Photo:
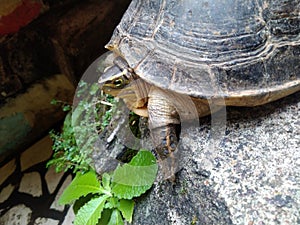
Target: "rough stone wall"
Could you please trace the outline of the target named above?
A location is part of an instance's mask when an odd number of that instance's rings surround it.
[[[63,118],[65,114],[61,112],[61,109],[50,104],[52,97],[72,104],[74,90],[83,73],[92,62],[105,51],[104,46],[109,40],[114,29],[120,20],[130,1],[126,0],[89,0],[85,1],[75,0],[61,0],[57,1],[47,0],[16,0],[8,1],[0,1],[0,125],[0,161],[14,151],[25,148],[43,135],[55,124]]]
[[[108,0],[97,1],[93,0],[83,1],[59,1],[55,4],[48,0],[42,4],[46,9],[40,16],[29,23],[26,27],[21,27],[25,22],[21,18],[17,18],[10,15],[16,22],[21,21],[18,28],[22,28],[16,33],[12,33],[16,30],[4,30],[0,35],[0,100],[3,104],[4,99],[25,90],[29,85],[39,80],[57,73],[62,73],[68,76],[70,80],[76,84],[84,71],[92,61],[104,51],[104,46],[109,39],[113,30],[119,21],[129,2],[117,0],[112,1]],[[28,22],[29,18],[22,16],[32,12],[27,9],[29,12],[18,15]],[[25,4],[15,6],[18,8],[23,7],[30,7]]]
[[[296,93],[278,101],[262,106],[251,108],[227,108],[227,117],[225,123],[213,128],[210,117],[199,120],[199,125],[187,128],[182,134],[180,167],[175,184],[164,181],[157,182],[152,190],[138,201],[135,210],[133,224],[139,225],[156,224],[184,225],[188,224],[211,225],[291,225],[300,224],[300,122],[300,105],[299,101],[300,93]],[[217,136],[215,132],[221,132]]]

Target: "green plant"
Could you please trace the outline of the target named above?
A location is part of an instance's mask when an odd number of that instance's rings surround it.
[[[60,100],[54,99],[52,99],[51,102],[52,105],[60,105],[63,111],[70,111],[71,109],[71,105],[68,103]]]
[[[69,204],[74,203],[73,207],[76,217],[74,221],[75,225],[117,225],[124,224],[123,219],[131,223],[134,206],[133,198],[141,195],[147,191],[152,185],[155,179],[157,171],[157,167],[155,158],[150,151],[140,150],[134,157],[130,156],[127,163],[118,166],[115,170],[110,173],[105,173],[99,178],[91,165],[91,161],[90,153],[94,151],[95,145],[95,141],[99,138],[98,134],[103,131],[110,121],[115,110],[115,99],[111,96],[102,94],[98,95],[99,87],[94,84],[89,84],[85,82],[79,82],[77,93],[75,100],[78,104],[72,107],[66,103],[54,99],[51,104],[61,104],[63,111],[69,111],[65,119],[61,133],[59,132],[51,131],[50,135],[53,140],[53,149],[54,153],[52,159],[48,161],[47,166],[54,166],[57,172],[70,170],[76,174],[75,178],[65,190],[59,200],[60,204]],[[138,123],[138,117],[131,112],[129,121],[133,132],[139,136],[137,127]]]
[[[50,136],[53,141],[53,145],[52,148],[54,152],[52,158],[47,163],[47,167],[55,166],[56,173],[57,172],[72,170],[75,174],[78,170],[83,172],[91,170],[90,163],[90,159],[86,155],[81,153],[80,149],[76,143],[74,132],[71,123],[72,114],[69,112],[66,117],[63,125],[63,129],[61,133],[53,131],[55,130],[50,131]]]
[[[141,195],[147,191],[152,185],[155,179],[158,167],[154,156],[148,150],[140,150],[136,156],[128,163],[118,167],[112,172],[112,176],[105,172],[102,176],[102,181],[99,180],[95,172],[91,171],[84,174],[78,173],[75,178],[65,190],[59,200],[59,203],[64,204],[69,204],[75,201],[76,208],[74,209],[76,216],[74,223],[76,225],[99,225],[103,224],[114,225],[120,225],[124,224],[123,219],[127,220],[129,223],[131,222],[134,208],[134,202],[132,199]]]
[[[54,153],[52,159],[48,161],[47,166],[55,166],[56,172],[71,170],[75,173],[79,171],[84,172],[89,171],[91,169],[91,159],[90,155],[94,149],[94,144],[98,138],[98,134],[109,124],[112,115],[114,111],[114,99],[111,95],[98,94],[99,88],[97,84],[92,84],[82,81],[78,84],[78,89],[76,93],[78,104],[72,107],[67,103],[54,99],[50,103],[56,105],[61,105],[63,111],[69,111],[64,121],[62,132],[50,131],[50,136],[53,141],[53,145],[52,148]]]

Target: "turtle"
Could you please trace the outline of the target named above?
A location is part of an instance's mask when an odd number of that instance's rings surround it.
[[[181,0],[133,0],[112,35],[111,39],[105,47],[109,50],[112,63],[100,76],[98,82],[105,93],[109,93],[123,99],[129,109],[142,116],[149,117],[149,127],[151,135],[158,157],[164,159],[171,157],[175,150],[180,138],[180,123],[185,120],[208,115],[225,106],[253,107],[274,101],[294,93],[300,90],[300,2],[296,0]]]

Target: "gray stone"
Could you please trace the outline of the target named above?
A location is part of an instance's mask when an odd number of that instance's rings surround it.
[[[32,172],[30,173],[25,173],[22,178],[19,189],[19,192],[26,193],[31,195],[35,197],[38,197],[42,195],[42,186],[40,174],[37,172]]]
[[[42,218],[40,217],[36,219],[34,223],[36,225],[58,225],[59,223],[59,221],[48,218]]]
[[[193,122],[186,128],[182,128],[178,159],[179,165],[175,183],[158,179],[150,191],[137,200],[133,221],[134,225],[161,224],[203,224],[207,225],[216,224],[227,224],[243,225],[247,224],[290,225],[300,224],[300,148],[300,92],[264,106],[249,108],[229,107],[209,117],[201,118],[198,123]],[[111,148],[119,148],[120,139]]]
[[[0,224],[3,225],[24,225],[29,223],[30,221],[31,216],[32,212],[31,209],[27,208],[25,205],[21,204],[16,206],[15,206],[8,210],[0,219]]]
[[[69,225],[73,224],[74,218],[75,220],[75,215],[72,207],[70,207],[66,215],[62,224],[63,225]]]
[[[138,200],[134,216],[133,224],[234,224],[238,225],[251,224],[273,224],[279,225],[283,224],[290,225],[300,224],[300,104],[300,93],[298,93],[268,105],[251,108],[227,108],[226,123],[219,121],[220,131],[215,121],[211,127],[211,118],[218,117],[218,114],[208,118],[200,119],[199,126],[190,127],[182,131],[180,147],[180,166],[176,181],[174,185],[165,181],[156,183],[153,189],[142,198]]]

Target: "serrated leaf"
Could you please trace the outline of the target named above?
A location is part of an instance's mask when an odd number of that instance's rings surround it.
[[[156,160],[154,156],[150,151],[143,149],[141,149],[137,154],[136,156],[132,158],[132,160],[128,163],[129,165],[138,166],[147,166],[156,165]]]
[[[94,193],[103,193],[104,189],[100,186],[100,183],[95,172],[89,171],[91,172],[89,172],[85,174],[80,174],[78,173],[74,179],[70,184],[64,191],[59,200],[59,204],[69,204],[73,201],[78,199],[82,196],[86,196],[87,194]]]
[[[152,154],[152,153],[146,150],[140,150],[136,156],[129,163],[122,166],[118,166],[114,172],[112,178],[113,184],[112,191],[114,195],[121,199],[131,199],[135,197],[139,196],[144,193],[149,189],[150,189],[152,185],[155,180],[158,168],[155,157]]]
[[[123,217],[124,218],[130,223],[132,222],[132,218],[134,207],[134,201],[132,200],[121,199],[118,208],[121,212]]]
[[[121,215],[119,210],[115,209],[115,211],[114,209],[111,215],[110,221],[109,221],[108,225],[124,225],[124,223]]]
[[[103,196],[96,198],[93,199],[88,202],[83,206],[80,208],[75,218],[74,223],[76,225],[96,225],[100,217],[103,210],[106,199],[110,197],[109,196],[103,195]]]

